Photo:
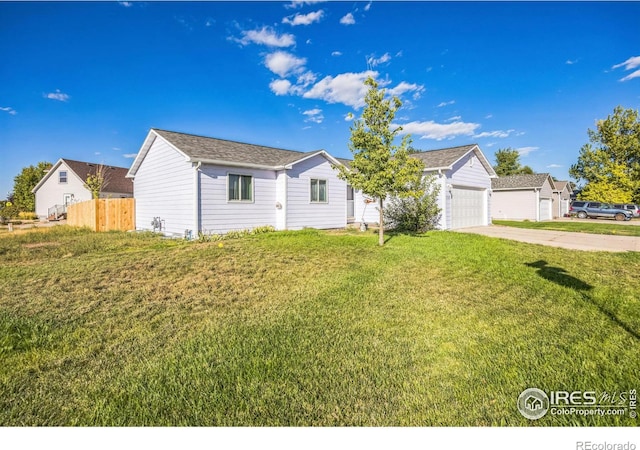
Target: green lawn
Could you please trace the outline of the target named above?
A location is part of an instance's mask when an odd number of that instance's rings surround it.
[[[579,221],[549,221],[541,222],[520,221],[492,220],[493,225],[507,226],[521,228],[559,231],[578,232],[596,234],[631,236],[640,237],[640,226],[636,226],[619,223],[612,220],[611,223],[596,222],[592,223]],[[631,219],[636,221],[640,219]]]
[[[507,425],[511,426],[638,425],[628,417],[595,417],[547,416],[535,422],[523,418],[516,409],[517,397],[524,389],[622,391],[640,388],[640,308],[638,279],[640,254],[577,252],[459,233],[433,232],[423,236],[392,235],[383,249],[378,247],[374,233],[305,231],[273,233],[227,241],[203,243],[166,240],[146,234],[103,233],[58,227],[26,233],[0,236],[0,425],[183,425],[364,426]]]

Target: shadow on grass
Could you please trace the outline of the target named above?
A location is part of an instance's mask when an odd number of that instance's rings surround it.
[[[622,328],[637,340],[640,340],[640,336],[637,331],[621,320],[613,313],[594,300],[587,292],[593,288],[593,286],[579,279],[568,274],[566,270],[560,267],[549,266],[547,262],[542,260],[531,263],[525,263],[526,266],[537,269],[537,274],[543,278],[560,285],[566,287],[580,291],[584,300],[595,306],[598,310],[609,318],[615,324]]]

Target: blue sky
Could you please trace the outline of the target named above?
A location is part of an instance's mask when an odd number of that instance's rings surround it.
[[[414,147],[424,150],[477,143],[492,162],[497,149],[511,147],[521,151],[521,162],[564,180],[596,120],[606,118],[617,105],[640,110],[640,2],[540,2],[373,2],[82,2],[60,3],[0,2],[0,198],[13,189],[13,179],[23,167],[45,160],[53,163],[61,157],[129,167],[149,129],[153,127],[303,151],[323,148],[338,157],[349,157],[349,112],[360,115],[364,93],[362,82],[369,73],[404,102],[395,122],[412,135]]]

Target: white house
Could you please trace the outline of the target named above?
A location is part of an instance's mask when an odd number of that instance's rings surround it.
[[[494,179],[492,183],[492,219],[503,219],[544,221],[553,219],[553,192],[556,188],[552,179],[548,173],[528,174],[507,176]]]
[[[35,203],[36,213],[41,220],[50,219],[57,219],[66,212],[66,206],[71,203],[92,199],[92,194],[85,186],[88,175],[95,175],[100,164],[77,161],[66,159],[59,159],[32,190],[35,195]],[[106,198],[127,198],[133,196],[133,184],[126,176],[128,168],[102,165],[105,175],[105,185],[99,197]]]
[[[420,152],[412,155],[425,163],[425,176],[434,175],[440,188],[438,203],[441,210],[440,229],[454,229],[475,226],[489,225],[491,221],[491,182],[497,175],[477,144]],[[355,221],[375,224],[379,223],[379,212],[377,200],[364,197],[360,192],[355,192]]]
[[[134,180],[134,195],[136,199],[136,225],[138,229],[158,229],[166,233],[195,236],[199,233],[225,233],[229,231],[269,225],[277,229],[328,228],[344,228],[347,224],[347,184],[338,178],[332,166],[342,163],[323,150],[306,153],[155,129],[151,129],[126,176]]]
[[[559,217],[563,217],[569,213],[569,208],[571,201],[571,196],[573,192],[571,185],[568,181],[554,181],[555,189],[553,190],[552,205],[552,215],[554,218]]]

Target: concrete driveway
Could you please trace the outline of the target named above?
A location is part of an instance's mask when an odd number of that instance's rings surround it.
[[[543,245],[577,250],[592,251],[625,252],[630,251],[640,252],[640,237],[587,234],[587,233],[542,230],[524,229],[502,226],[493,225],[489,226],[465,228],[454,231],[465,233],[479,234],[487,236]]]

